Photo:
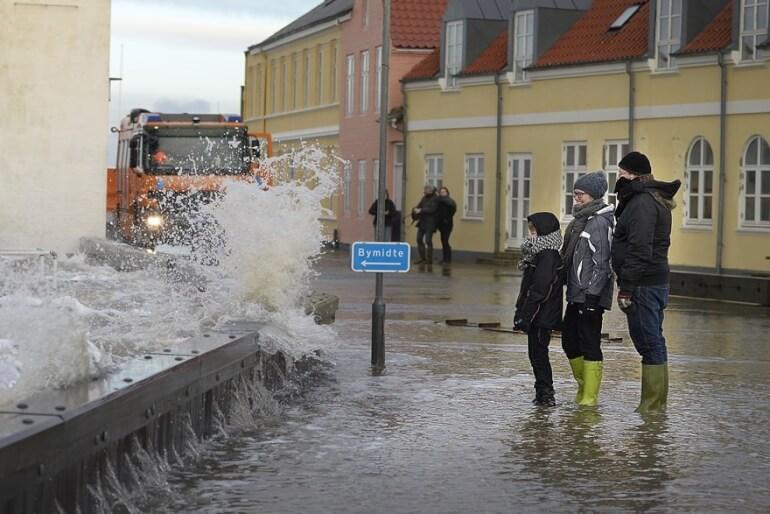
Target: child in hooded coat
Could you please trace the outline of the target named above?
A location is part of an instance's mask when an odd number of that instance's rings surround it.
[[[560,277],[562,262],[560,251],[562,243],[559,221],[552,213],[540,212],[528,216],[530,235],[522,245],[521,251],[522,257],[518,267],[524,271],[514,317],[514,328],[528,333],[528,353],[535,377],[536,398],[532,402],[537,405],[554,406],[555,400],[551,367],[548,354],[548,348],[552,330],[560,328],[562,315],[562,287]]]

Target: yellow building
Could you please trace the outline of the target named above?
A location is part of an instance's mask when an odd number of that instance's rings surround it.
[[[717,289],[732,290],[722,296],[766,303],[768,299],[767,279],[756,286],[729,276],[770,275],[770,78],[766,0],[574,1],[572,10],[552,9],[553,1],[513,1],[502,25],[498,19],[482,20],[473,11],[473,1],[450,0],[444,17],[443,49],[420,64],[405,80],[407,99],[407,204],[416,205],[424,182],[447,185],[459,204],[451,245],[462,254],[491,254],[518,248],[525,233],[527,213],[546,210],[556,213],[566,225],[570,218],[573,182],[582,172],[605,169],[613,188],[619,159],[632,148],[649,155],[657,179],[682,181],[672,232],[671,263],[683,291],[719,297]],[[489,34],[483,48],[475,35],[481,30]],[[414,241],[414,230],[406,235]]]
[[[321,4],[260,43],[252,46],[245,53],[245,80],[242,97],[242,116],[252,132],[270,132],[275,142],[274,151],[280,155],[304,142],[318,144],[338,154],[339,145],[339,86],[341,23],[349,19],[354,0],[335,0]],[[329,213],[323,220],[330,241],[336,228],[335,197],[325,206]]]

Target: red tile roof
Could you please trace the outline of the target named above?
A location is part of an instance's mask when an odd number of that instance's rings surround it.
[[[418,49],[435,48],[440,45],[442,22],[447,0],[393,0],[391,8],[391,38],[394,46],[400,48],[409,48]]]
[[[466,75],[472,75],[498,72],[507,66],[508,40],[508,30],[506,26],[490,45],[462,72]]]
[[[427,56],[416,64],[401,80],[404,81],[430,79],[436,76],[440,70],[440,50],[437,48]]]
[[[542,68],[556,66],[595,63],[640,58],[648,52],[648,40],[650,5],[648,0],[595,0],[589,10],[550,48],[539,58],[532,68]],[[610,25],[629,7],[636,4],[641,4],[640,8],[621,29],[609,31]]]
[[[730,0],[719,14],[687,45],[678,54],[682,55],[700,53],[710,52],[722,49],[728,46],[732,43],[732,15],[733,1]]]

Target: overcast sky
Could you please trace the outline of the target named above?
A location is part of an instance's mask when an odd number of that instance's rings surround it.
[[[141,107],[157,111],[238,113],[240,109],[240,87],[243,83],[244,49],[261,41],[322,1],[320,0],[112,0],[111,77],[122,77],[122,82],[113,82],[111,94],[110,121],[113,126],[132,108]]]

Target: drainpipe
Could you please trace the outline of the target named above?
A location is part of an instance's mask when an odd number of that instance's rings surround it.
[[[403,155],[401,185],[401,198],[400,200],[402,212],[401,221],[401,237],[405,238],[406,222],[407,217],[405,214],[407,211],[406,199],[407,181],[407,160],[408,120],[408,104],[406,88],[403,82],[400,85],[402,97],[403,112],[402,117],[402,151]]]
[[[629,150],[634,151],[634,141],[635,133],[634,135],[635,115],[635,79],[632,70],[632,65],[631,61],[626,61],[626,70],[629,79],[628,83],[629,85],[628,108],[628,134]]]
[[[501,211],[501,203],[500,198],[502,186],[501,153],[502,125],[502,86],[499,79],[499,75],[496,71],[494,79],[496,87],[497,101],[496,107],[497,111],[496,130],[496,166],[495,211],[494,234],[494,253],[498,254],[500,250],[500,235],[501,225],[500,221]]]
[[[716,248],[716,274],[723,274],[722,260],[723,250],[725,199],[726,177],[725,167],[726,157],[726,115],[727,93],[727,71],[724,59],[724,54],[720,51],[718,55],[718,63],[720,67],[720,127],[719,156],[718,207],[717,235]]]

